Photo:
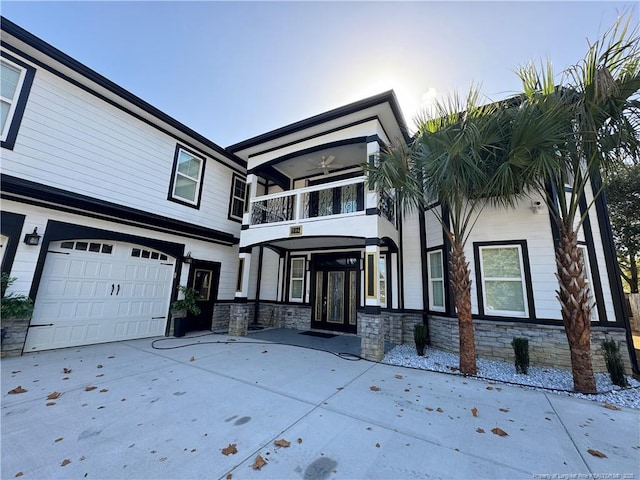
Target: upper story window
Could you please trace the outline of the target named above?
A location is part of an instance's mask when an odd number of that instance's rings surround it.
[[[501,245],[499,246],[480,246],[478,251],[480,264],[480,284],[483,298],[484,314],[491,315],[522,317],[528,317],[526,283],[522,251],[522,247],[518,245]]]
[[[0,84],[0,123],[2,147],[4,148],[13,149],[31,85],[35,74],[35,69],[15,59],[10,60],[4,52],[1,61]]]
[[[174,158],[174,163],[169,195],[169,199],[195,208],[199,208],[202,188],[202,181],[205,163],[204,159],[187,150],[183,147],[177,146]]]
[[[246,199],[245,195],[246,191],[246,183],[244,179],[238,175],[234,174],[232,179],[230,203],[229,208],[229,218],[235,220],[242,221],[243,214],[245,211],[245,203]]]

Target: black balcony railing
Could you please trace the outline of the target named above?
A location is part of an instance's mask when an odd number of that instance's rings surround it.
[[[251,216],[251,225],[256,225],[261,224],[278,222],[292,220],[294,219],[295,203],[295,196],[283,196],[260,201],[256,201],[252,203]]]
[[[357,183],[304,193],[302,195],[302,218],[311,218],[331,215],[352,213],[364,210],[364,183]]]

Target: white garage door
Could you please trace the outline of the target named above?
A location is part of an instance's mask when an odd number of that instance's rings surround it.
[[[98,240],[52,242],[49,247],[25,345],[26,352],[163,335],[166,327],[175,260],[162,253],[138,245]]]

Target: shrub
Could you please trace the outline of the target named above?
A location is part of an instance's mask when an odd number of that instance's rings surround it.
[[[7,288],[14,283],[16,279],[15,277],[11,277],[6,273],[2,273],[1,278],[0,291],[1,295],[0,312],[0,316],[3,318],[26,318],[30,317],[33,311],[33,301],[27,296],[13,293],[7,294],[6,293]]]
[[[526,374],[528,373],[529,363],[529,352],[528,339],[520,337],[513,337],[511,344],[514,350],[515,358],[515,367],[517,373]]]
[[[606,366],[613,384],[622,387],[629,386],[624,373],[624,365],[620,350],[619,343],[611,338],[605,338],[601,344],[604,354]]]
[[[414,339],[417,353],[420,357],[425,355],[425,351],[427,340],[427,332],[426,325],[419,323],[414,326]]]

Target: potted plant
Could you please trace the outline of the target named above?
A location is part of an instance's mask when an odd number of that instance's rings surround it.
[[[16,279],[3,272],[0,281],[0,316],[2,320],[2,326],[0,331],[2,346],[2,355],[16,353],[11,350],[19,348],[18,355],[20,350],[21,351],[27,331],[28,323],[33,311],[33,301],[26,295],[12,293],[6,294],[7,288],[14,283]],[[22,336],[22,342],[17,338],[12,339],[9,343],[9,348],[5,343],[5,336],[15,337]]]
[[[192,328],[192,319],[188,317],[191,315],[199,315],[201,311],[197,303],[199,296],[196,290],[190,287],[180,286],[179,289],[179,294],[183,297],[171,303],[170,309],[173,317],[174,327],[174,337],[181,337]]]

